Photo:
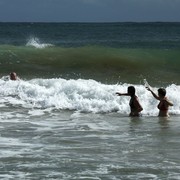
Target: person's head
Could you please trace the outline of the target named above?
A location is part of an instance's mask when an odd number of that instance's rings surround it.
[[[166,89],[162,88],[159,88],[158,91],[158,95],[162,97],[165,97],[166,93]]]
[[[135,94],[135,87],[133,86],[129,86],[127,92],[128,90],[128,94],[131,96],[134,96]]]
[[[17,80],[17,76],[15,72],[11,72],[10,75],[10,79],[13,80]]]

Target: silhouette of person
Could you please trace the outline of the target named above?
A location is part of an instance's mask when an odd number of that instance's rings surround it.
[[[162,88],[159,88],[158,91],[158,95],[157,95],[148,87],[146,87],[147,90],[151,92],[154,97],[155,98],[160,101],[157,107],[159,110],[159,115],[157,116],[163,117],[167,117],[169,116],[168,112],[169,106],[173,106],[173,103],[168,100],[166,96],[166,89]]]
[[[15,72],[11,72],[10,75],[10,80],[19,80],[19,79],[16,73]]]
[[[143,109],[140,103],[139,102],[138,98],[135,94],[135,87],[133,86],[129,86],[127,90],[127,93],[121,93],[117,92],[116,94],[119,96],[130,96],[131,98],[129,104],[130,108],[130,112],[129,116],[140,116],[140,113]]]

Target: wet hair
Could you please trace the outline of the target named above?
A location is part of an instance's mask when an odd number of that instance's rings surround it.
[[[11,72],[10,75],[10,79],[12,80],[16,80],[17,78],[17,76],[15,72]]]
[[[129,86],[127,91],[129,92],[127,93],[131,95],[129,96],[134,96],[135,94],[135,87],[133,86]]]
[[[158,94],[164,96],[166,95],[166,89],[162,88],[159,88],[158,90]]]

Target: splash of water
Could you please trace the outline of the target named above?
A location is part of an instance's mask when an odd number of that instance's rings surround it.
[[[128,115],[130,110],[129,109],[129,97],[125,96],[120,97],[116,95],[116,92],[127,92],[127,87],[131,84],[119,84],[109,85],[100,83],[94,80],[82,80],[84,79],[72,80],[74,79],[67,80],[59,78],[60,79],[33,79],[29,81],[6,81],[0,78],[0,89],[1,101],[0,99],[1,106],[18,105],[28,109],[30,108],[41,109],[46,109],[50,108],[53,109],[70,110],[88,113],[90,112],[95,113],[107,113],[116,112],[122,114]],[[139,98],[139,100],[143,107],[143,112],[141,113],[145,116],[156,116],[158,112],[157,106],[158,102],[146,89],[144,85],[138,84],[140,85],[134,85],[136,89],[136,93]],[[166,87],[168,97],[174,104],[174,106],[170,108],[170,114],[180,114],[179,101],[180,103],[180,86],[173,84]],[[153,89],[155,91],[158,89],[154,86]]]
[[[54,46],[51,44],[41,43],[39,39],[35,37],[31,38],[30,38],[26,44],[26,46],[30,46],[41,49],[44,48]]]

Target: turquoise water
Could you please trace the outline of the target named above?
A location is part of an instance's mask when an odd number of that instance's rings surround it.
[[[122,82],[125,83],[140,83],[143,78],[149,79],[150,82],[155,85],[168,85],[174,83],[179,85],[179,61],[180,55],[179,51],[180,47],[180,23],[0,23],[0,50],[1,76],[3,76],[11,71],[15,71],[21,76],[28,79],[35,78],[53,78],[60,77],[68,79],[73,78],[93,79],[98,81],[112,83]]]
[[[168,85],[173,83],[178,84],[180,83],[179,75],[180,75],[179,67],[180,63],[180,51],[173,49],[168,50],[166,49],[138,49],[116,48],[95,46],[75,47],[68,48],[60,47],[49,47],[41,49],[32,47],[12,46],[1,46],[0,54],[1,58],[1,74],[2,76],[12,71],[16,71],[22,78],[53,78],[60,77],[68,79],[70,78],[75,79],[79,78],[88,79],[92,79],[103,82],[114,83],[120,82],[127,83],[140,83],[145,78],[155,85]]]

